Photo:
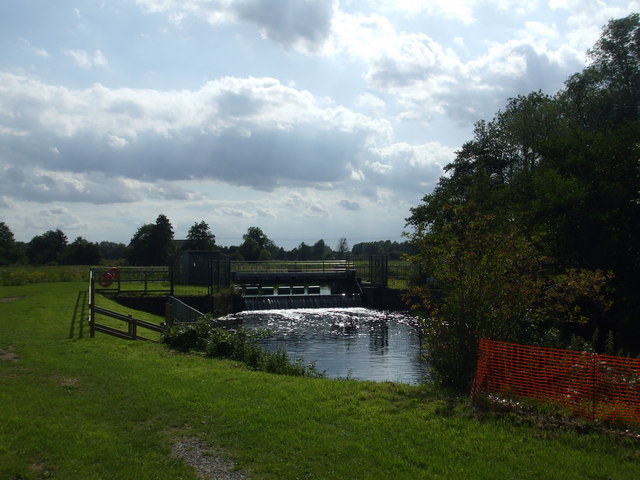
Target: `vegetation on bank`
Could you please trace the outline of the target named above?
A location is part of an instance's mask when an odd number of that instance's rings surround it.
[[[194,470],[172,453],[173,445],[190,437],[213,447],[217,454],[229,457],[253,479],[321,478],[326,479],[504,478],[535,479],[635,479],[640,468],[637,439],[603,436],[585,424],[582,432],[509,414],[496,414],[475,410],[464,397],[453,396],[435,387],[284,376],[253,371],[239,362],[178,353],[158,344],[125,341],[99,334],[89,339],[86,323],[86,282],[33,284],[14,287],[0,287],[0,404],[0,478],[129,479],[197,479]]]
[[[297,359],[292,361],[284,350],[269,351],[259,345],[259,341],[269,335],[269,331],[257,330],[250,330],[240,327],[230,329],[216,326],[211,316],[207,315],[195,324],[171,326],[162,336],[162,341],[171,348],[184,353],[195,353],[202,354],[208,357],[229,359],[242,362],[248,367],[255,370],[282,375],[301,376],[320,378],[324,376],[322,372],[318,371],[313,363],[305,363],[303,359]]]

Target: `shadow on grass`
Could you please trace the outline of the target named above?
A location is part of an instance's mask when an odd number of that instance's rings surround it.
[[[83,338],[84,331],[86,322],[84,321],[87,317],[88,313],[88,305],[87,301],[88,293],[86,290],[80,290],[78,293],[75,304],[70,326],[69,334],[68,338],[73,339],[76,334],[77,329],[77,338],[79,339]]]

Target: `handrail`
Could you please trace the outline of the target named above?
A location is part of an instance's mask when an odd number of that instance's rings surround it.
[[[156,324],[127,315],[116,312],[100,307],[94,305],[93,310],[94,315],[93,326],[94,330],[100,332],[121,338],[135,340],[155,341],[139,335],[138,336],[137,329],[139,327],[161,333],[165,332],[165,326]],[[95,323],[95,315],[96,313],[122,321],[128,324],[127,332],[105,325]]]
[[[355,270],[355,266],[352,262],[345,260],[318,260],[316,261],[311,260],[307,261],[231,261],[231,273],[242,272],[270,272],[275,273],[298,272],[323,272],[321,273],[340,271],[350,271]]]
[[[203,317],[205,314],[188,304],[173,296],[168,296],[167,301],[166,323],[170,327],[174,325],[174,323],[192,323],[197,321],[197,319]]]

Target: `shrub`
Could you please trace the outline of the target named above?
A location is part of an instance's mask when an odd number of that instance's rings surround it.
[[[209,318],[205,317],[196,323],[175,326],[168,329],[162,336],[162,341],[171,348],[183,352],[198,352],[210,357],[231,359],[245,363],[249,368],[284,375],[316,377],[321,377],[325,375],[318,371],[313,363],[306,365],[302,359],[291,362],[286,352],[282,349],[272,352],[260,346],[259,341],[269,335],[268,330],[251,330],[243,328],[228,329],[214,326]]]
[[[408,293],[406,300],[421,318],[424,335],[425,355],[431,367],[432,377],[444,385],[467,388],[470,384],[476,369],[478,343],[481,338],[520,343],[532,344],[549,341],[556,342],[557,333],[549,326],[570,324],[584,324],[590,316],[601,314],[609,308],[605,287],[611,276],[606,272],[571,269],[558,273],[551,270],[548,258],[543,255],[535,241],[512,226],[505,227],[495,222],[494,217],[478,215],[461,208],[451,211],[452,221],[437,231],[419,231],[412,237],[418,253],[413,257],[436,281],[420,283]]]

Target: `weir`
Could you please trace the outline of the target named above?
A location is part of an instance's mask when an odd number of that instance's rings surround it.
[[[269,310],[284,309],[307,308],[339,308],[362,307],[362,299],[361,295],[353,294],[331,294],[329,295],[316,295],[264,296],[244,296],[245,310]]]
[[[267,309],[353,307],[379,305],[374,301],[379,297],[377,289],[387,287],[388,266],[386,257],[371,256],[366,259],[350,260],[295,261],[231,262],[231,278],[242,297],[246,309],[254,310]],[[366,285],[368,292],[362,293]],[[376,289],[372,293],[371,286]]]

